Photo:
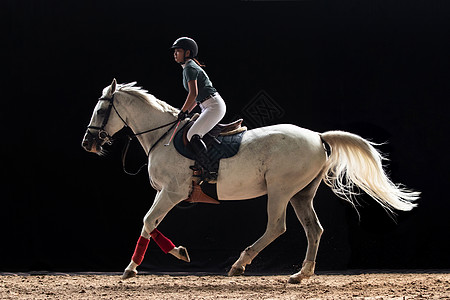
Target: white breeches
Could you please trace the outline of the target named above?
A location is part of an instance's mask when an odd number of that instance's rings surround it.
[[[199,105],[202,112],[198,118],[189,130],[187,134],[187,137],[190,142],[193,135],[198,134],[201,138],[211,130],[215,125],[219,123],[224,116],[226,112],[226,106],[224,101],[220,95],[217,92],[216,95],[200,104]]]

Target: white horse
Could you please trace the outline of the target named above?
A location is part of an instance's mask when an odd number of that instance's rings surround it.
[[[313,199],[317,189],[322,180],[333,189],[334,194],[354,204],[354,185],[372,197],[390,214],[395,210],[408,211],[417,205],[412,203],[419,198],[419,193],[404,188],[391,182],[383,170],[381,154],[374,148],[372,143],[354,134],[338,131],[319,133],[288,124],[283,124],[250,130],[244,134],[239,152],[233,157],[221,160],[217,184],[217,193],[220,200],[243,200],[268,195],[267,210],[268,219],[266,231],[256,242],[244,250],[229,272],[229,276],[242,274],[245,269],[260,252],[286,230],[286,214],[287,204],[291,203],[306,233],[308,243],[306,255],[301,270],[290,277],[289,282],[296,283],[314,274],[316,256],[323,229],[313,208]],[[104,142],[112,142],[111,137],[126,125],[137,133],[176,121],[179,110],[156,98],[133,84],[117,85],[115,78],[111,85],[105,88],[102,95],[94,110],[87,132],[84,137],[82,145],[88,151],[101,154]],[[157,191],[156,198],[143,220],[142,236],[149,239],[152,232],[175,205],[188,198],[192,187],[192,172],[189,167],[193,161],[181,156],[172,145],[165,147],[163,142],[158,139],[169,129],[165,127],[137,136],[148,157],[148,171],[152,185]],[[137,264],[132,261],[125,272],[136,274]],[[333,149],[329,158],[324,147],[324,141]]]

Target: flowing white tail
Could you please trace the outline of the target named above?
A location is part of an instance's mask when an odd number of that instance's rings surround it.
[[[349,201],[353,206],[355,201],[354,197],[357,193],[354,189],[355,185],[373,198],[385,209],[390,213],[393,213],[393,209],[404,211],[408,211],[417,206],[413,202],[419,198],[420,192],[411,191],[399,185],[394,184],[387,176],[383,169],[382,162],[383,158],[382,154],[373,147],[374,144],[357,135],[341,131],[330,131],[322,134],[322,138],[331,146],[332,151],[324,173],[324,181],[333,191],[338,196],[343,199]]]

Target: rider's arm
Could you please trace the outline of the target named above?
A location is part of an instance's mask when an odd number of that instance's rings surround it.
[[[188,82],[189,92],[187,98],[183,106],[181,111],[183,112],[188,111],[190,112],[197,104],[195,100],[198,94],[197,80],[191,80]]]

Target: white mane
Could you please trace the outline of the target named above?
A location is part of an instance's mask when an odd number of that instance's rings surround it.
[[[118,84],[116,91],[124,92],[137,98],[143,101],[151,106],[156,109],[163,112],[169,112],[175,115],[179,114],[179,109],[175,108],[167,103],[163,101],[158,99],[146,90],[139,86],[135,86],[137,82],[133,82],[129,83],[123,84]],[[108,86],[103,90],[102,97],[112,96],[111,93],[111,86]]]

